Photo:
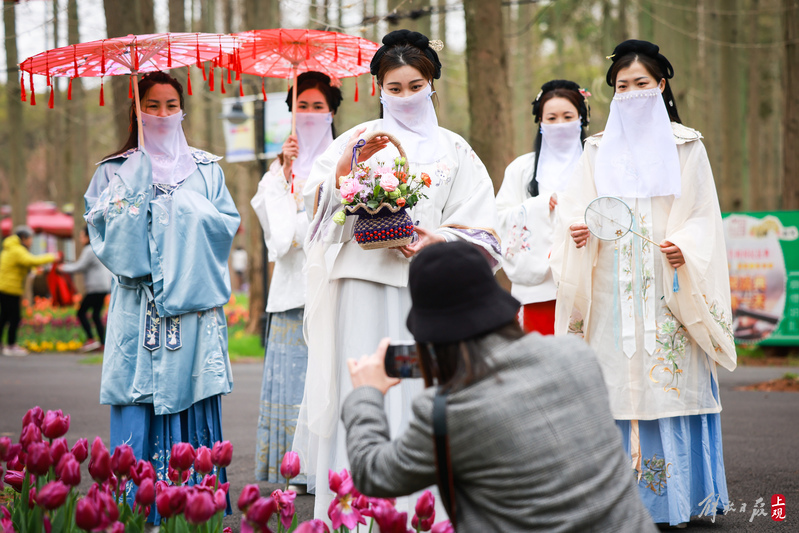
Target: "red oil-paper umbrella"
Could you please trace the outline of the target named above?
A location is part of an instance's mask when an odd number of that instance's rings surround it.
[[[101,77],[119,75],[129,75],[135,101],[137,119],[139,123],[139,146],[144,147],[140,100],[138,92],[138,74],[195,65],[204,61],[219,61],[220,54],[232,54],[240,46],[241,40],[231,35],[200,33],[160,33],[104,39],[52,49],[27,58],[19,65],[24,86],[24,73],[28,73],[31,93],[31,105],[35,105],[33,75],[66,77],[70,77],[70,90],[72,79],[79,77]],[[101,81],[100,103],[104,104],[103,86]],[[27,99],[23,88],[22,99]],[[191,90],[189,80],[189,95]]]
[[[370,60],[379,47],[377,43],[355,36],[334,32],[300,29],[268,29],[243,32],[232,34],[242,41],[241,46],[233,53],[224,56],[219,65],[241,73],[260,76],[293,80],[292,109],[292,134],[296,133],[297,76],[303,72],[314,71],[326,74],[334,83],[338,83],[341,78],[358,76],[370,72]]]

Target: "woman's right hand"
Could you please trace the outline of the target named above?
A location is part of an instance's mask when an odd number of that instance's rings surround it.
[[[587,243],[590,233],[587,225],[583,224],[574,224],[569,227],[572,237],[575,243],[577,248],[584,247]]]
[[[348,175],[351,170],[353,149],[359,140],[361,135],[366,131],[366,127],[361,127],[356,130],[350,138],[345,149],[340,158],[336,168],[336,187],[339,188],[339,178]],[[369,140],[360,150],[357,163],[366,161],[376,153],[383,149],[388,145],[390,139],[386,136],[378,136]]]
[[[287,182],[291,182],[291,178],[293,162],[298,156],[299,152],[299,147],[297,137],[294,135],[290,135],[284,143],[282,147],[283,163],[283,170],[284,176]]]

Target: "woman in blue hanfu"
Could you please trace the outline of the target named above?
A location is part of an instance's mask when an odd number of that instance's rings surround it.
[[[652,42],[630,40],[616,46],[606,80],[615,92],[604,132],[587,138],[584,152],[571,183],[558,199],[562,230],[550,262],[558,283],[555,334],[581,334],[596,352],[609,393],[611,409],[619,427],[642,498],[655,522],[674,525],[686,524],[692,516],[722,512],[728,500],[722,449],[717,365],[731,371],[737,366],[731,323],[729,277],[720,210],[710,164],[699,133],[682,125],[668,81],[673,75],[672,66]],[[631,233],[618,230],[619,240],[605,242],[590,234],[583,215],[589,203],[601,195],[622,198],[633,211],[633,230],[661,244],[657,246]]]
[[[210,447],[222,439],[221,396],[232,391],[232,374],[228,356],[226,320],[223,309],[231,294],[228,257],[240,219],[217,161],[221,158],[188,146],[182,128],[184,101],[181,83],[163,72],[147,73],[138,84],[141,97],[144,149],[138,147],[138,132],[135,108],[131,107],[130,136],[124,147],[100,163],[85,196],[91,244],[96,254],[115,276],[110,301],[101,383],[100,402],[111,406],[110,449],[126,442],[133,448],[137,458],[151,461],[159,479],[166,479],[171,445],[181,442]],[[148,521],[160,522],[154,505]],[[224,471],[218,473],[221,481],[226,480]]]
[[[302,190],[314,162],[334,140],[333,117],[342,99],[338,84],[323,73],[306,72],[299,75],[297,83],[296,135],[291,135],[285,142],[280,153],[261,180],[256,194],[251,201],[263,229],[270,260],[275,263],[266,310],[270,315],[256,441],[255,476],[258,481],[281,482],[280,465],[283,456],[291,447],[304,388],[308,352],[303,336],[303,311],[305,303],[305,252],[303,245],[309,222],[306,212]],[[286,101],[290,111],[292,106],[292,89],[289,89]],[[295,484],[304,484],[304,475],[292,479]]]
[[[501,250],[495,230],[496,220],[492,183],[484,165],[464,139],[438,125],[433,100],[433,81],[441,76],[441,64],[428,38],[417,32],[399,30],[387,34],[371,62],[371,73],[376,76],[382,105],[382,118],[362,124],[338,137],[315,162],[305,186],[306,208],[313,216],[307,239],[307,298],[304,325],[309,348],[305,390],[293,447],[300,455],[310,491],[315,490],[315,518],[326,519],[333,494],[328,488],[328,472],[348,468],[346,433],[340,419],[340,408],[352,387],[345,360],[373,351],[373,347],[386,335],[394,342],[414,341],[405,324],[411,302],[407,284],[410,261],[422,248],[436,242],[462,240],[479,248],[494,269],[498,269]],[[341,179],[350,173],[354,148],[359,139],[373,132],[386,132],[398,138],[407,155],[410,173],[422,177],[429,186],[424,189],[425,196],[409,211],[419,240],[402,247],[365,250],[355,241],[352,218],[342,226],[335,222],[343,216]],[[386,395],[385,404],[393,436],[400,435],[411,421],[411,401],[423,388],[422,379],[404,379]],[[378,136],[366,141],[357,160],[373,167],[393,161],[400,154],[386,136]],[[413,500],[396,502],[399,509],[413,515]]]

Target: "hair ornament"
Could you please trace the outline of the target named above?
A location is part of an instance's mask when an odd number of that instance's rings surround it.
[[[612,60],[615,56],[616,54],[614,53],[607,56],[605,56],[606,60]]]
[[[582,88],[580,89],[579,90],[580,94],[582,95],[584,99],[586,99],[593,96],[592,95],[587,89],[588,88]]]
[[[430,49],[431,47],[434,51],[439,52],[443,50],[444,49],[444,45],[443,41],[439,40],[431,40],[429,43]]]

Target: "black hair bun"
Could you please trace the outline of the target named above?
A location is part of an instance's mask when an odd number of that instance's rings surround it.
[[[581,88],[578,84],[572,81],[566,80],[552,80],[545,83],[541,88],[541,94],[544,94],[550,91],[557,89],[564,89],[579,92]]]
[[[656,60],[661,69],[663,76],[667,79],[671,79],[674,75],[674,71],[672,65],[664,55],[659,52],[659,46],[651,42],[640,40],[631,39],[618,44],[615,48],[612,55],[609,57],[614,63],[623,57],[632,54],[638,54],[646,56]],[[612,64],[606,75],[606,80],[608,85],[613,86],[611,76]]]
[[[377,76],[379,68],[380,61],[385,53],[390,49],[396,46],[409,45],[418,48],[428,57],[435,67],[433,78],[439,80],[441,73],[441,64],[436,51],[431,48],[429,38],[423,34],[405,29],[393,31],[385,35],[382,40],[383,45],[374,55],[370,64],[370,71],[372,75]]]

